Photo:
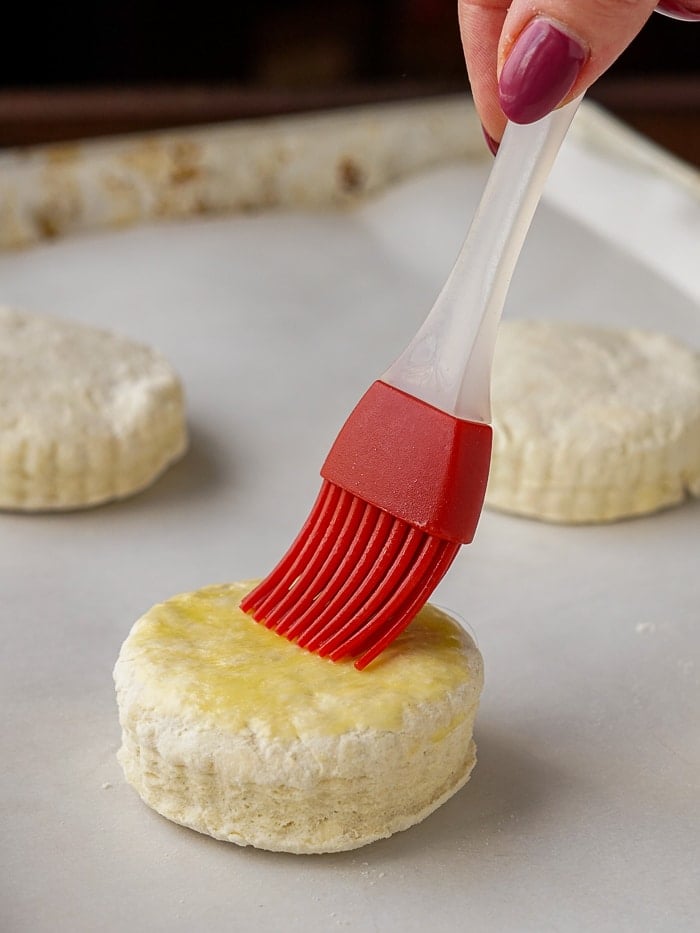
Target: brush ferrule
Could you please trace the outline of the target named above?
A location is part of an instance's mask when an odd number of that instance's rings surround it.
[[[468,543],[473,539],[483,504],[490,463],[492,431],[489,425],[458,418],[381,381],[375,381],[364,395],[342,428],[321,469],[321,474],[325,479],[420,530],[452,542]]]

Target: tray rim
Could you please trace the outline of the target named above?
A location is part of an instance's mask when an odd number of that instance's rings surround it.
[[[469,97],[454,94],[442,97],[261,118],[12,149],[0,153],[0,250],[16,249],[77,233],[121,228],[159,220],[283,208],[339,209],[363,200],[395,182],[426,169],[467,159],[488,160],[476,111]],[[584,100],[571,131],[578,143],[657,175],[700,202],[700,172],[594,104]]]

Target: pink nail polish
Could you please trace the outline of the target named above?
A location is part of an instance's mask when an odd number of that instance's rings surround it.
[[[539,17],[532,20],[518,36],[504,64],[499,81],[499,92],[501,107],[508,118],[517,123],[531,123],[545,116],[563,100],[571,89],[587,56],[587,50],[575,39],[559,28],[552,21]]]
[[[675,2],[675,0],[662,0],[657,4],[656,11],[663,14],[676,19],[688,21],[700,21],[700,2],[697,0],[683,0],[683,2]]]
[[[486,143],[491,153],[495,156],[498,151],[500,143],[493,139],[490,135],[482,125],[482,132]]]

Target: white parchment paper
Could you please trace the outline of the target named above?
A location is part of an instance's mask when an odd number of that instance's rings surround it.
[[[119,735],[110,668],[133,621],[155,601],[204,584],[263,575],[297,532],[319,485],[318,468],[339,426],[363,390],[401,349],[426,313],[459,246],[489,163],[485,161],[427,172],[346,213],[276,213],[190,222],[75,238],[0,257],[0,301],[109,327],[160,348],[176,364],[187,389],[192,439],[191,453],[152,489],[126,502],[68,515],[0,515],[0,697],[2,744],[0,763],[0,927],[6,931],[328,931],[585,931],[696,930],[699,906],[697,841],[700,828],[700,502],[610,527],[563,528],[485,512],[474,544],[464,549],[435,597],[474,630],[485,658],[487,682],[477,728],[479,763],[468,786],[419,827],[358,851],[335,856],[297,857],[240,849],[174,826],[147,809],[125,783],[115,759]],[[700,269],[678,260],[696,249],[700,207],[689,191],[572,139],[563,154],[512,287],[507,315],[546,316],[663,329],[700,348]]]

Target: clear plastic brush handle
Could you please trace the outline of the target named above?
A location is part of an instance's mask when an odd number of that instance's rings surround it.
[[[382,380],[444,411],[463,419],[490,422],[490,377],[498,325],[514,269],[551,168],[580,102],[580,97],[534,124],[520,125],[509,123],[466,238],[452,271],[426,320],[404,352],[382,376]]]

